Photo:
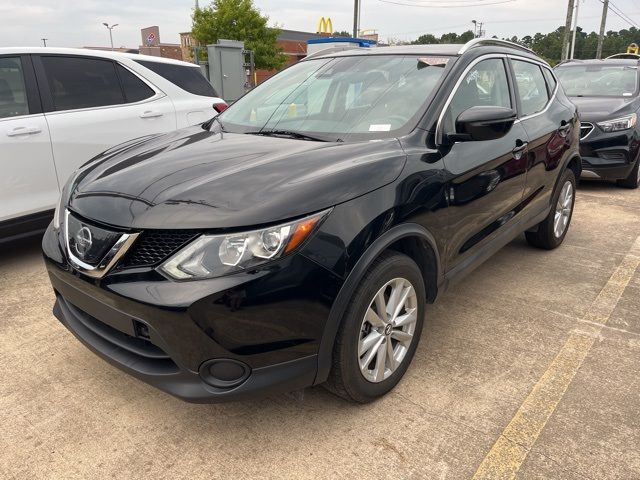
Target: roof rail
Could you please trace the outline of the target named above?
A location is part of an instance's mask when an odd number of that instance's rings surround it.
[[[639,54],[627,53],[620,53],[612,55],[611,55],[605,58],[606,60],[611,59],[633,59],[640,60],[640,56]]]
[[[503,46],[517,49],[531,53],[535,53],[530,49],[524,46],[510,41],[498,39],[476,38],[469,41],[462,46],[458,53],[460,55],[464,53],[470,49],[477,46],[488,45],[492,45]]]

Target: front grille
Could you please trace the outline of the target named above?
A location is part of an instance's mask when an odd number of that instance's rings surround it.
[[[588,136],[594,128],[593,124],[586,122],[582,122],[580,128],[580,138],[581,140]]]
[[[158,230],[156,231],[146,231],[141,234],[119,265],[124,268],[145,267],[149,267],[157,265],[198,235],[196,232],[187,230]]]

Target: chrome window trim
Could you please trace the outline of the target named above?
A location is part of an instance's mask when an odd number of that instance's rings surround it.
[[[65,210],[64,225],[64,239],[66,252],[69,260],[73,267],[80,272],[92,278],[103,278],[117,262],[129,249],[139,235],[139,233],[126,234],[122,234],[113,246],[105,255],[96,266],[89,265],[76,257],[72,252],[69,245],[68,218],[70,213],[69,210]]]

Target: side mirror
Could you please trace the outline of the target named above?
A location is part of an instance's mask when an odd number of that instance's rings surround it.
[[[507,134],[510,130],[517,117],[516,112],[510,108],[495,106],[474,106],[462,112],[455,121],[456,130],[456,134],[449,134],[448,137],[451,141],[475,141],[492,140],[500,138]]]

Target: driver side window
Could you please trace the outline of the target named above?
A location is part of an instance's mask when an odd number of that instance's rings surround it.
[[[444,117],[444,133],[455,133],[455,121],[462,112],[474,106],[495,106],[512,108],[507,76],[503,60],[498,58],[484,60],[476,64],[466,74],[455,93]]]

